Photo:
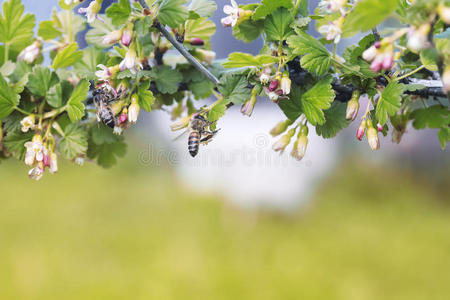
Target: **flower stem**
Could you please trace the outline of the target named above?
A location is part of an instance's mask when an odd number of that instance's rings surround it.
[[[425,66],[423,65],[406,74],[396,78],[397,81],[399,81],[412,75],[425,68]]]
[[[30,113],[18,107],[15,107],[14,109],[19,112],[26,115],[29,115]]]

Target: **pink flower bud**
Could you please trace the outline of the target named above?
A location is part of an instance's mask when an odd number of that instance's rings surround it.
[[[383,68],[387,70],[391,69],[391,68],[393,65],[393,54],[391,53],[386,53],[383,60],[382,67]]]
[[[278,80],[274,80],[270,82],[269,87],[270,88],[268,88],[270,92],[274,92],[278,88],[279,84]]]
[[[193,38],[190,40],[190,44],[194,46],[203,46],[205,44],[203,40],[199,38]]]
[[[381,43],[378,41],[377,41],[374,43],[374,47],[377,49],[379,49],[381,47]]]
[[[43,156],[43,160],[42,160],[44,167],[49,167],[50,165],[50,155],[47,154]]]
[[[121,39],[121,43],[125,46],[129,46],[132,40],[133,33],[132,30],[128,29],[125,29],[122,34]]]
[[[347,103],[346,116],[346,120],[349,120],[354,121],[358,114],[359,108],[359,102],[360,92],[356,90],[355,92],[354,90],[351,100]]]
[[[360,125],[358,129],[357,128],[357,132],[356,135],[357,139],[361,141],[364,136],[366,129],[366,122],[367,121],[363,120]]]
[[[370,69],[375,72],[380,72],[382,68],[383,60],[383,55],[378,55],[373,61],[371,65],[370,64]]]
[[[120,124],[122,124],[126,122],[128,118],[128,117],[127,113],[122,113],[119,118],[119,119]]]
[[[379,122],[377,125],[377,130],[380,132],[382,132],[384,128],[384,126],[382,126]]]

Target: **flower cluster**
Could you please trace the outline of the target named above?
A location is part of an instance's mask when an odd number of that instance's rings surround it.
[[[44,143],[42,136],[39,134],[35,134],[31,142],[27,142],[23,145],[26,149],[25,160],[25,164],[32,167],[28,174],[30,178],[36,180],[40,180],[43,176],[45,169],[48,168],[50,173],[52,174],[58,171],[58,167],[57,156],[53,151],[53,147],[50,142],[45,141]]]
[[[385,42],[374,42],[376,43],[363,52],[362,56],[366,61],[371,62],[370,69],[375,72],[379,72],[383,69],[386,70],[390,70],[394,63],[394,47],[392,44]]]

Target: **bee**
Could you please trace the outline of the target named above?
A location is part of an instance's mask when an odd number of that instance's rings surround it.
[[[93,95],[97,113],[97,119],[107,126],[113,129],[117,125],[117,121],[112,110],[110,106],[110,102],[116,100],[121,96],[116,96],[109,90],[105,87],[103,87],[98,89],[94,90]]]
[[[191,121],[189,128],[188,149],[191,156],[194,157],[198,154],[200,143],[205,144],[209,143],[216,134],[217,134],[218,130],[212,131],[206,130],[215,122],[211,122],[207,120],[201,115],[196,115]]]

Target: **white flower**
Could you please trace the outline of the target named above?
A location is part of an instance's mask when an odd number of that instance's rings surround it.
[[[93,0],[87,8],[84,7],[80,8],[79,7],[78,13],[83,14],[85,14],[87,18],[87,22],[90,23],[94,22],[94,20],[99,18],[98,15],[99,12],[101,8],[101,4],[98,3],[98,0],[94,1]]]
[[[318,8],[319,6],[319,11],[322,13],[326,12],[326,13],[330,14],[335,12],[342,11],[347,2],[347,0],[323,0],[319,3]]]
[[[101,70],[96,71],[95,74],[97,78],[101,81],[108,81],[112,74],[109,68],[102,64],[100,64],[96,66],[98,67],[96,68],[100,68]]]
[[[26,147],[25,163],[28,165],[33,165],[33,164],[35,160],[41,162],[43,161],[44,155],[48,154],[47,153],[47,150],[43,144],[41,135],[36,134],[33,138],[31,142],[27,142],[23,145]]]
[[[21,122],[20,121],[22,127],[21,128],[22,132],[28,132],[30,128],[31,129],[33,130],[35,127],[35,116],[32,114],[22,119]]]
[[[116,43],[121,39],[122,35],[122,30],[114,30],[116,31],[112,31],[105,35],[102,39],[102,43],[106,45],[112,45]]]
[[[140,109],[140,107],[137,101],[137,96],[135,95],[133,95],[132,100],[132,102],[128,109],[128,118],[129,122],[134,123],[136,123],[139,113]]]
[[[273,92],[269,92],[267,95],[272,102],[277,102],[279,97],[278,93],[274,91]]]
[[[199,59],[211,65],[216,56],[215,52],[207,50],[201,49],[196,49],[195,54]]]
[[[83,166],[84,162],[84,158],[82,157],[76,157],[75,159],[75,163],[80,166]]]
[[[266,85],[270,80],[270,76],[272,72],[272,68],[270,67],[265,67],[259,78],[259,81],[264,85]]]
[[[123,130],[121,127],[117,126],[115,126],[113,130],[113,134],[120,135],[122,134]]]
[[[336,44],[340,42],[342,32],[341,28],[337,22],[329,22],[328,25],[324,25],[318,28],[319,33],[324,34],[327,41],[328,40],[334,40],[335,45]]]
[[[138,63],[136,57],[136,53],[134,49],[132,48],[130,48],[127,52],[125,57],[119,65],[120,71],[124,71],[125,69],[129,69],[132,74],[136,74],[137,70],[137,66],[141,68],[142,68],[142,64]]]
[[[234,27],[236,24],[239,18],[239,7],[236,2],[235,0],[231,0],[231,6],[229,5],[225,5],[223,9],[223,12],[229,16],[226,17],[221,19],[221,22],[224,27]]]
[[[30,170],[28,174],[29,178],[35,180],[39,181],[43,176],[44,170],[43,164],[41,163],[38,164],[38,165]]]
[[[58,167],[57,156],[53,151],[50,155],[50,161],[49,172],[52,173],[52,174],[57,172],[58,171]]]
[[[415,52],[418,52],[423,49],[427,48],[431,45],[428,41],[428,35],[431,28],[429,24],[423,24],[418,28],[410,27],[410,28],[407,34],[408,41],[407,43],[407,47],[411,50]]]
[[[284,95],[286,95],[290,94],[291,86],[291,81],[287,72],[285,72],[282,77],[280,85],[280,89],[281,89]]]
[[[443,88],[442,88],[444,93],[447,94],[450,92],[450,66],[447,66],[444,71],[442,76]]]
[[[76,4],[83,1],[81,0],[64,0],[65,4],[69,6],[73,4]]]
[[[17,58],[18,61],[24,60],[26,62],[30,64],[34,62],[39,56],[41,51],[41,44],[39,41],[35,41],[35,42],[21,51]]]

